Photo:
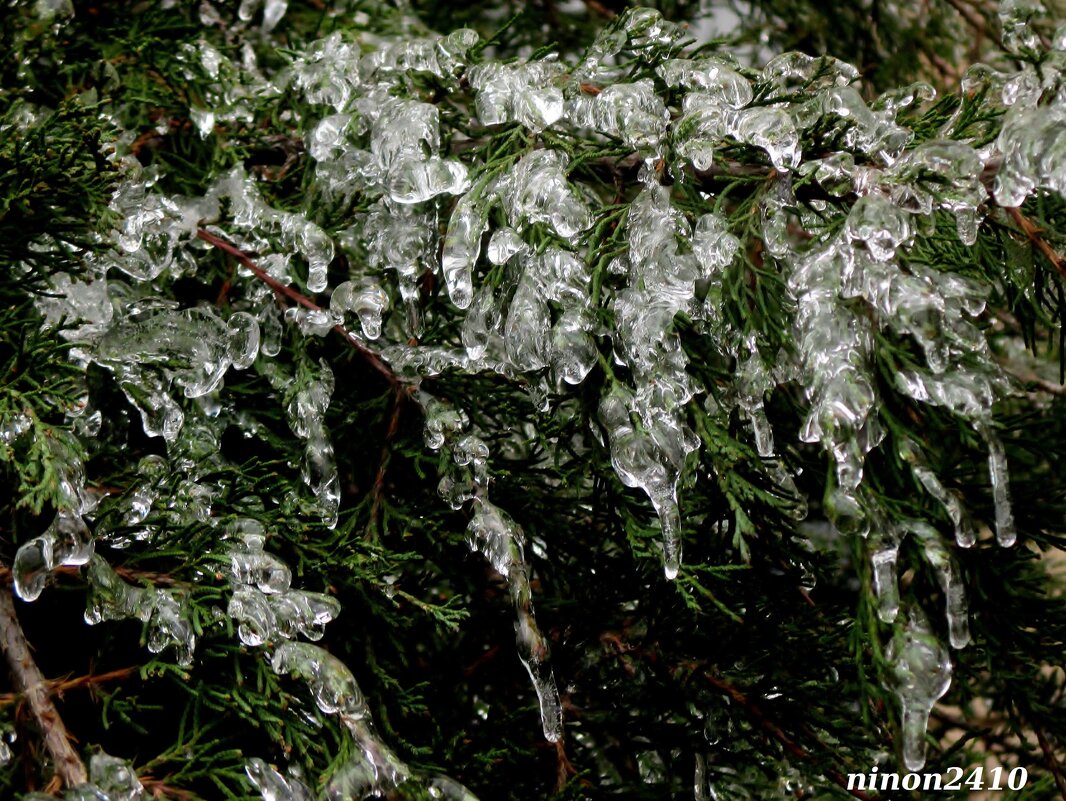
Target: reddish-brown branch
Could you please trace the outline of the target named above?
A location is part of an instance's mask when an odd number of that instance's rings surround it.
[[[236,259],[259,279],[269,286],[276,294],[312,311],[324,312],[324,309],[298,291],[278,281],[257,265],[249,255],[225,240],[203,229],[198,229],[197,237]],[[367,363],[384,377],[395,390],[401,391],[403,387],[402,382],[384,362],[363,343],[340,324],[334,326],[334,330],[354,348]]]
[[[90,674],[72,678],[47,680],[46,684],[48,693],[61,695],[66,691],[99,685],[107,682],[125,679],[137,673],[138,667],[129,667],[97,674]],[[22,693],[5,693],[0,695],[0,707],[17,701],[23,697]]]
[[[85,766],[72,746],[65,726],[47,691],[47,683],[33,659],[30,647],[18,619],[11,592],[5,587],[0,589],[0,647],[9,666],[17,692],[25,698],[33,718],[39,728],[44,745],[54,764],[56,779],[69,787],[86,782],[87,776]]]
[[[370,529],[375,531],[384,495],[385,479],[388,465],[391,455],[391,444],[397,434],[404,400],[408,397],[405,391],[398,389],[394,395],[392,412],[386,433],[372,490],[372,502],[370,520]]]
[[[1066,801],[1066,780],[1059,765],[1052,747],[1046,735],[1039,727],[1033,726],[1040,747],[1047,765],[1053,777],[1060,794],[1064,801]]]
[[[797,743],[762,711],[761,707],[740,690],[725,680],[707,671],[701,671],[704,678],[713,686],[728,695],[738,706],[742,707],[755,722],[783,746],[791,754],[800,759],[809,759],[811,755],[806,749]],[[872,797],[860,790],[849,788],[845,776],[837,770],[831,769],[826,774],[832,781],[853,796],[864,801],[871,801]]]
[[[1026,217],[1022,213],[1019,207],[1007,207],[1005,210],[1012,219],[1022,230],[1034,245],[1056,269],[1065,280],[1066,278],[1066,260],[1059,256],[1041,235],[1042,231]]]
[[[123,567],[116,567],[115,572],[121,577],[130,582],[146,582],[156,585],[178,586],[183,583],[169,574],[152,571],[146,571]],[[81,568],[74,566],[60,566],[51,571],[52,575],[59,576],[78,577],[81,573]],[[10,568],[0,565],[0,585],[10,585],[13,581],[13,574]]]

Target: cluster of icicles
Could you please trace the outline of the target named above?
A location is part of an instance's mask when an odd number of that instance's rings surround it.
[[[288,424],[306,444],[303,474],[313,499],[304,507],[335,525],[341,496],[325,415],[334,387],[329,366],[296,374],[276,359],[287,324],[307,336],[325,336],[337,324],[360,336],[410,385],[447,370],[498,372],[526,388],[538,406],[582,383],[599,363],[608,377],[593,430],[623,483],[646,493],[660,520],[666,576],[675,578],[682,566],[679,479],[700,441],[686,423],[686,407],[699,396],[672,320],[683,311],[718,350],[738,363],[735,385],[705,411],[725,421],[734,409],[749,421],[757,451],[801,519],[807,510],[777,447],[763,406],[767,393],[788,380],[805,386],[810,406],[800,436],[831,454],[837,481],[828,506],[838,530],[867,538],[882,621],[892,623],[900,613],[895,560],[903,537],[917,538],[944,591],[951,646],[961,649],[969,639],[964,591],[951,548],[929,521],[890,518],[863,484],[864,457],[884,440],[871,358],[878,327],[915,338],[927,364],[896,372],[896,391],[918,402],[940,406],[971,422],[988,447],[997,539],[1006,547],[1015,541],[1004,450],[989,417],[993,401],[1008,389],[974,320],[984,306],[980,286],[904,256],[938,209],[954,215],[962,243],[974,242],[987,193],[980,179],[987,163],[1002,157],[993,195],[1000,205],[1016,205],[1035,190],[1066,191],[1066,95],[1054,69],[1003,74],[979,65],[967,73],[964,90],[987,88],[1006,116],[999,139],[981,148],[943,136],[910,148],[912,133],[897,123],[897,112],[933,96],[921,83],[884,95],[869,106],[852,85],[858,72],[844,63],[789,53],[754,74],[724,55],[674,58],[684,30],[640,8],[611,23],[573,69],[556,60],[466,66],[474,32],[375,43],[372,52],[335,34],[313,43],[281,74],[264,78],[248,46],[239,65],[205,42],[183,54],[192,78],[215,82],[191,114],[205,137],[221,123],[252,120],[251,102],[295,91],[324,114],[305,123],[317,194],[373,197],[369,210],[332,237],[303,214],[272,209],[240,167],[221,177],[202,198],[169,196],[153,189],[159,173],[117,156],[129,175],[112,202],[123,221],[109,254],[91,262],[95,278],[77,282],[60,275],[38,304],[49,325],[65,318],[74,360],[107,368],[142,416],[145,433],[165,439],[168,457],[146,457],[121,515],[91,522],[98,497],[88,491],[75,443],[53,436],[63,500],[50,527],[18,550],[14,568],[17,593],[32,601],[58,565],[87,565],[90,623],[132,616],[146,623],[151,651],[173,646],[183,664],[191,664],[196,641],[179,590],[134,587],[94,553],[94,538],[116,547],[151,538],[165,522],[194,519],[219,528],[233,587],[227,611],[244,643],[268,653],[275,670],[304,678],[322,711],[339,717],[355,739],[357,757],[332,777],[324,798],[359,798],[417,781],[435,798],[473,798],[449,778],[417,776],[376,736],[355,678],[334,656],[296,638],[316,639],[340,608],[331,597],[292,589],[289,567],[265,550],[265,532],[252,520],[219,522],[211,513],[215,489],[206,481],[226,419],[255,436],[258,425],[221,391],[227,371],[255,367],[286,400]],[[795,351],[768,362],[755,335],[733,329],[721,316],[725,273],[742,246],[724,215],[710,210],[693,221],[673,206],[656,164],[681,181],[686,167],[707,170],[726,139],[761,149],[777,172],[761,200],[761,238],[794,298]],[[646,160],[639,193],[621,223],[627,247],[605,266],[613,290],[595,270],[584,236],[599,218],[597,194],[568,180],[569,156],[556,149],[533,149],[493,163],[464,162],[443,152],[438,108],[407,96],[407,80],[426,72],[457,92],[465,75],[481,125],[516,123],[534,134],[550,127],[619,140]],[[451,454],[439,492],[454,507],[470,507],[469,542],[507,579],[516,611],[518,649],[537,689],[545,737],[557,740],[563,731],[558,695],[535,619],[522,528],[489,500],[488,448],[463,413],[419,390],[428,446]],[[294,257],[304,265],[307,292],[323,293],[336,248],[366,252],[365,263],[331,292],[328,308],[279,311],[271,290],[242,268],[228,316],[211,307],[183,308],[155,296],[153,280],[197,272],[200,227],[259,257],[259,266],[281,284],[297,283]],[[911,770],[923,764],[926,716],[950,683],[950,658],[917,608],[905,612],[888,654],[903,713],[904,757]],[[460,342],[411,344],[423,334],[418,282],[425,271],[440,271],[451,303],[463,314]],[[977,530],[958,496],[927,465],[918,441],[896,443],[918,482],[942,506],[961,548],[974,544]],[[831,196],[858,195],[842,227],[808,245],[795,232],[820,229],[828,204],[800,207],[792,193],[795,179],[814,180]],[[252,759],[247,772],[267,800],[304,801],[313,795],[301,778]],[[843,151],[817,160],[802,160],[802,133],[816,125],[839,131]],[[652,62],[681,107],[669,110],[656,80],[626,81],[620,64],[634,54]],[[1005,40],[1020,48],[1033,45],[1018,1],[1003,4]],[[71,413],[75,435],[95,436],[101,412],[82,406]],[[0,439],[35,436],[35,420],[5,420]],[[276,26],[286,3],[267,0],[262,27]],[[794,100],[753,106],[757,85]],[[1066,36],[1058,35],[1048,65],[1063,66]],[[550,244],[529,242],[532,228],[550,233]],[[100,790],[111,801],[136,797],[125,790]],[[485,240],[495,210],[507,221]],[[258,3],[242,2],[241,18],[253,19]],[[404,313],[390,315],[393,283]],[[175,473],[179,484],[162,493],[160,480]]]

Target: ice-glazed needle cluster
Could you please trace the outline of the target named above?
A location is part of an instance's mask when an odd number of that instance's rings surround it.
[[[1005,548],[1016,541],[1007,458],[991,409],[1012,387],[993,359],[981,324],[989,287],[939,266],[923,243],[946,218],[959,244],[973,245],[987,216],[1040,192],[1066,193],[1066,35],[1046,46],[1029,28],[1033,2],[1002,2],[1003,41],[1016,52],[1045,48],[1044,67],[1001,72],[979,64],[965,74],[955,115],[935,131],[909,124],[936,93],[920,83],[866,102],[856,68],[833,59],[786,53],[755,70],[722,51],[688,48],[685,29],[646,9],[632,9],[606,26],[581,57],[490,62],[474,31],[389,37],[334,33],[287,52],[284,67],[260,68],[254,48],[225,52],[204,39],[180,53],[190,76],[210,87],[187,110],[204,138],[257,122],[254,108],[298,98],[283,114],[308,165],[303,206],[273,204],[259,173],[239,165],[220,170],[200,195],[167,192],[161,165],[142,166],[130,151],[137,132],[120,130],[107,156],[122,176],[110,206],[116,223],[81,277],[58,275],[36,302],[47,326],[60,326],[77,366],[109,373],[163,449],[142,461],[119,514],[98,520],[77,441],[97,435],[101,413],[83,404],[69,410],[70,429],[46,442],[62,499],[44,533],[20,544],[14,565],[15,589],[24,600],[35,600],[57,568],[83,566],[90,589],[86,621],[140,620],[152,651],[172,647],[182,665],[195,665],[197,636],[180,588],[137,585],[112,568],[95,546],[150,542],[169,521],[213,526],[226,596],[223,610],[241,643],[262,653],[276,672],[305,682],[321,713],[337,717],[354,742],[353,756],[315,793],[315,783],[252,758],[247,776],[270,801],[382,797],[415,785],[433,799],[473,799],[460,784],[410,769],[377,734],[352,669],[313,643],[342,609],[336,597],[299,589],[259,521],[219,517],[213,510],[223,490],[211,477],[227,420],[254,434],[226,387],[238,370],[274,388],[286,423],[303,444],[304,509],[332,528],[346,509],[327,420],[336,383],[329,363],[292,365],[279,357],[284,337],[329,337],[337,327],[391,371],[397,393],[423,417],[426,448],[441,453],[441,500],[468,515],[467,541],[505,581],[514,606],[517,648],[535,688],[546,739],[563,738],[563,716],[545,637],[533,616],[534,569],[522,523],[491,500],[494,450],[510,433],[486,430],[426,380],[454,374],[496,376],[524,392],[544,415],[567,409],[567,397],[593,397],[587,441],[549,446],[601,448],[622,485],[646,495],[648,519],[658,519],[664,575],[673,580],[685,570],[686,503],[708,425],[740,419],[773,490],[800,520],[815,506],[842,535],[863,540],[880,619],[893,628],[887,680],[902,704],[902,751],[909,769],[922,766],[927,714],[951,683],[951,655],[935,633],[943,627],[954,649],[970,641],[964,577],[954,556],[988,527]],[[932,466],[921,438],[889,431],[888,404],[951,415],[986,448],[994,514],[983,521]],[[212,238],[254,259],[256,271],[239,262],[227,304],[182,304],[158,297],[156,281],[195,275],[218,254]],[[825,499],[804,497],[795,463],[767,411],[768,400],[785,387],[799,399],[798,438],[829,463]],[[873,451],[902,461],[931,501],[929,519],[900,518],[871,486]],[[940,584],[946,623],[939,628],[900,596],[897,562],[904,540],[911,538]],[[89,783],[67,798],[139,799],[126,769],[99,756]],[[268,35],[285,19],[285,0],[244,1],[238,13]],[[705,386],[689,346],[694,341],[732,369],[728,386]],[[791,335],[788,343],[773,342],[741,312],[770,298],[775,306],[758,309]],[[737,295],[739,264],[771,276],[776,294]],[[25,415],[2,421],[0,438],[6,446],[40,435],[38,422]],[[977,96],[995,108],[998,132],[959,122]],[[913,343],[912,358],[886,366],[878,351],[885,337]],[[341,220],[318,214],[319,206],[356,198],[358,210]],[[698,210],[678,201],[678,187],[702,186]],[[179,474],[177,489],[161,489],[161,475]],[[314,302],[290,304],[280,286]],[[728,194],[742,184],[746,206]]]

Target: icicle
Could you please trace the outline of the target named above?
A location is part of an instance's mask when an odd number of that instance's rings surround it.
[[[330,301],[330,311],[343,320],[345,312],[353,312],[358,315],[363,334],[369,339],[376,339],[381,336],[382,314],[389,309],[389,298],[385,291],[377,281],[371,278],[365,277],[357,284],[350,281],[343,282],[334,289]]]
[[[460,199],[450,218],[443,248],[442,268],[449,297],[454,305],[461,309],[467,308],[471,302],[473,290],[472,271],[480,254],[482,233],[488,228],[489,198],[483,198],[472,190]]]
[[[263,801],[314,801],[314,796],[309,788],[296,773],[291,772],[288,778],[284,777],[261,759],[253,758],[248,761],[245,766],[245,771],[252,783],[262,795]]]
[[[964,509],[958,494],[945,488],[936,475],[922,462],[919,447],[913,440],[902,440],[898,447],[901,458],[910,464],[914,475],[930,494],[942,504],[954,526],[956,543],[961,547],[970,548],[976,541],[976,530]]]
[[[562,725],[560,701],[553,674],[547,663],[549,652],[548,645],[537,627],[533,613],[532,594],[529,584],[529,568],[524,555],[524,535],[521,528],[501,510],[486,499],[479,497],[475,499],[475,511],[468,528],[468,541],[472,549],[481,551],[497,571],[507,579],[517,615],[516,632],[519,655],[530,676],[538,697],[543,732],[546,739],[553,743],[562,737]]]
[[[899,609],[900,601],[897,577],[897,562],[899,546],[899,540],[894,530],[882,521],[882,525],[886,530],[873,533],[870,538],[874,588],[878,601],[878,617],[882,622],[891,623],[896,619]]]
[[[517,370],[524,372],[536,371],[548,365],[550,353],[550,310],[543,290],[534,279],[532,270],[527,268],[510,303],[504,331],[504,337],[508,358]]]
[[[957,564],[935,530],[927,524],[915,521],[910,524],[911,529],[922,541],[926,559],[935,572],[945,600],[945,610],[949,633],[949,640],[952,647],[958,649],[964,648],[970,641],[968,606],[965,590]]]
[[[908,611],[906,622],[890,644],[886,653],[892,686],[902,706],[902,746],[904,762],[909,771],[919,771],[925,764],[926,745],[925,741],[929,715],[935,702],[946,693],[950,685],[952,670],[949,653],[936,638],[920,610],[913,608]]]
[[[996,538],[1000,546],[1009,547],[1015,543],[1017,536],[1010,498],[1008,467],[1006,453],[1002,442],[993,429],[989,420],[985,419],[975,423],[975,427],[987,444],[989,451],[988,462],[995,512]]]

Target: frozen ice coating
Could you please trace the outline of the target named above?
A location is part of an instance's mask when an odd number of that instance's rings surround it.
[[[909,214],[901,210],[885,197],[877,195],[867,195],[857,200],[849,213],[845,227],[846,236],[853,241],[862,242],[871,256],[877,261],[882,262],[892,259],[898,248],[909,240],[912,234]]]
[[[565,72],[565,66],[554,60],[545,60],[510,65],[491,63],[474,66],[465,73],[475,93],[478,120],[487,127],[509,122],[516,122],[534,132],[539,132],[560,120],[564,111],[563,90],[553,82]]]
[[[735,64],[730,64],[719,58],[712,57],[696,59],[669,59],[658,67],[658,72],[667,86],[684,88],[690,90],[699,90],[715,101],[738,110],[748,105],[753,100],[753,93],[750,82],[738,72]]]
[[[915,477],[931,496],[942,504],[946,513],[954,526],[956,543],[962,548],[971,548],[976,541],[976,530],[972,521],[963,506],[958,493],[947,489],[936,475],[924,462],[918,445],[912,440],[901,440],[898,446],[900,456],[911,465],[911,469]]]
[[[526,224],[542,223],[548,225],[564,240],[572,240],[592,223],[590,213],[584,201],[578,197],[568,182],[564,171],[568,164],[568,157],[562,152],[546,149],[533,151],[522,157],[499,187],[499,194],[512,226],[521,231]]]
[[[83,516],[91,512],[95,504],[93,497],[86,491],[86,475],[79,444],[72,433],[61,430],[54,430],[38,434],[31,422],[16,418],[5,431],[12,443],[33,432],[33,436],[42,438],[41,448],[47,454],[56,484],[58,508],[48,526],[40,535],[22,543],[16,552],[12,567],[15,591],[23,601],[35,601],[43,591],[50,572],[63,565],[76,566],[85,564],[93,555],[95,546],[93,536]]]
[[[1066,197],[1066,111],[1059,107],[1040,107],[1031,109],[1010,111],[997,140],[998,149],[1003,153],[1003,162],[996,176],[994,192],[996,202],[1005,207],[1020,206],[1028,196],[1038,189],[1048,189]]]
[[[190,76],[210,84],[188,116],[205,140],[256,127],[254,99],[293,93],[297,159],[308,167],[306,200],[275,203],[271,181],[239,165],[211,178],[201,198],[169,194],[163,170],[121,155],[106,253],[87,256],[84,275],[55,274],[35,303],[45,323],[71,343],[74,363],[108,369],[166,455],[146,457],[106,515],[94,516],[81,460],[101,416],[82,404],[48,440],[60,475],[60,507],[20,544],[13,565],[15,591],[32,601],[60,565],[83,565],[90,588],[86,620],[138,619],[153,652],[171,646],[190,665],[196,642],[182,592],[127,583],[96,551],[94,537],[110,548],[147,547],[170,522],[219,527],[218,568],[230,585],[223,605],[241,643],[307,683],[322,713],[340,716],[353,740],[354,756],[328,776],[308,778],[250,759],[246,773],[265,801],[321,801],[424,792],[429,798],[471,801],[473,795],[450,779],[413,772],[377,735],[353,673],[315,642],[342,609],[335,597],[293,587],[293,570],[267,548],[266,531],[248,518],[230,523],[210,471],[224,466],[219,442],[230,425],[251,437],[259,425],[226,382],[268,379],[302,448],[300,508],[335,526],[341,513],[341,482],[326,419],[335,385],[328,364],[291,364],[289,347],[341,325],[391,369],[422,409],[425,446],[439,455],[441,502],[468,515],[467,541],[506,581],[514,606],[517,651],[533,682],[545,738],[562,738],[562,708],[545,637],[535,621],[531,585],[540,537],[531,520],[518,522],[492,498],[493,456],[501,432],[479,429],[464,410],[430,394],[453,373],[487,374],[521,388],[545,414],[570,414],[580,392],[598,393],[598,421],[590,427],[622,483],[645,494],[661,526],[664,574],[675,579],[681,568],[685,499],[700,441],[688,426],[697,412],[738,424],[758,455],[753,465],[805,514],[792,451],[775,431],[779,386],[798,389],[801,441],[817,444],[831,460],[824,512],[840,533],[865,536],[878,617],[898,634],[887,654],[903,711],[903,751],[909,769],[921,765],[927,712],[949,686],[951,663],[897,575],[917,553],[939,588],[950,646],[964,648],[970,637],[963,573],[952,549],[975,544],[978,526],[929,443],[887,434],[889,408],[935,405],[969,423],[986,444],[997,542],[1016,542],[1006,451],[990,417],[993,404],[1011,391],[986,341],[981,318],[989,290],[928,256],[929,233],[946,213],[964,247],[976,244],[984,222],[1011,208],[1044,191],[1066,196],[1066,118],[1057,71],[1062,55],[1006,72],[975,64],[961,81],[965,94],[989,90],[995,115],[960,132],[961,110],[934,130],[912,124],[936,96],[926,83],[900,87],[869,102],[856,86],[859,70],[833,58],[784,53],[759,70],[742,66],[720,49],[683,47],[686,31],[650,9],[630,9],[608,23],[576,64],[554,55],[498,65],[471,52],[479,37],[469,29],[438,37],[405,14],[401,36],[335,33],[290,51],[291,67],[266,75],[250,46],[240,56],[202,41],[179,54]],[[187,308],[164,300],[169,282],[216,268],[201,227],[248,253],[265,273],[329,309],[309,309],[279,298],[237,261],[224,302]],[[926,520],[899,520],[876,500],[885,488],[868,474],[887,453],[867,458],[881,444],[896,451]],[[1004,42],[1016,53],[1044,48],[1031,22],[1042,10],[1035,0],[1005,0],[999,7]],[[784,304],[737,319],[733,283],[751,262],[758,275],[752,302],[775,301],[761,290],[780,277]],[[266,33],[285,25],[286,0],[241,0],[238,17]],[[688,338],[691,330],[730,367],[730,375],[707,393]],[[0,422],[0,444],[16,450],[43,436],[40,420],[15,413]],[[587,178],[617,156],[626,170],[644,160],[638,184],[617,194]],[[94,773],[84,798],[130,801],[136,797]],[[908,342],[906,361],[882,361],[884,336]],[[758,317],[774,317],[791,342],[772,342]],[[697,762],[697,799],[706,796],[710,765]],[[350,204],[342,223],[322,209],[335,201]],[[735,209],[750,200],[750,218]]]
[[[1012,52],[1021,54],[1026,51],[1037,51],[1042,49],[1039,36],[1030,25],[1031,20],[1046,15],[1046,8],[1037,0],[1001,0],[998,4],[998,13],[1004,47]]]
[[[470,305],[473,294],[472,270],[480,255],[482,236],[488,227],[488,218],[492,197],[482,184],[461,197],[449,221],[444,241],[441,264],[449,297],[454,305],[463,310]]]
[[[381,334],[383,313],[388,310],[390,302],[387,293],[378,281],[369,277],[364,277],[358,282],[346,281],[336,287],[331,294],[330,309],[334,316],[343,322],[346,312],[351,312],[357,315],[363,334],[369,339],[377,339]]]
[[[655,91],[653,82],[647,78],[630,84],[613,84],[592,95],[579,93],[569,100],[566,107],[567,118],[575,125],[592,129],[619,138],[629,146],[641,152],[657,156],[666,133],[669,114],[664,104]]]
[[[683,102],[682,115],[673,125],[673,137],[680,154],[692,160],[696,170],[705,170],[711,167],[714,144],[728,136],[741,142],[763,149],[776,169],[785,172],[798,167],[801,157],[799,134],[791,115],[782,108],[763,106],[735,109],[726,103],[720,95],[697,91],[686,94]]]
[[[148,797],[135,771],[126,761],[113,757],[101,752],[93,755],[89,762],[89,781],[84,783],[68,787],[63,794],[64,801],[141,801]],[[22,797],[28,799],[40,798],[51,799],[53,795],[32,793]]]
[[[370,713],[363,695],[353,675],[342,662],[318,646],[297,642],[285,642],[276,647],[271,660],[274,671],[282,675],[291,675],[306,681],[321,712],[338,716],[347,725],[370,717]]]
[[[508,359],[519,371],[530,372],[538,370],[548,365],[550,345],[550,310],[546,299],[531,270],[527,268],[510,303],[505,325],[504,334]]]
[[[785,89],[800,86],[813,90],[817,90],[837,86],[845,86],[860,77],[859,70],[853,66],[830,56],[816,57],[794,51],[781,54],[771,59],[762,70],[762,77],[780,89]]]
[[[560,702],[552,671],[546,664],[549,652],[547,643],[537,627],[533,616],[532,593],[529,584],[529,567],[524,554],[524,535],[521,528],[504,512],[479,494],[474,500],[475,511],[468,528],[468,541],[472,549],[481,551],[497,571],[506,578],[517,613],[516,638],[520,657],[532,680],[539,703],[544,737],[550,741],[558,741],[562,735],[562,726]]]
[[[992,427],[990,420],[986,418],[976,421],[977,431],[985,441],[989,451],[988,462],[994,504],[996,536],[998,544],[1006,548],[1014,545],[1017,537],[1010,497],[1008,466],[1005,449],[1002,442]]]
[[[453,798],[459,801],[478,801],[463,785],[445,777],[420,775],[404,763],[376,734],[366,702],[353,675],[343,663],[319,647],[304,643],[286,642],[273,651],[272,666],[278,674],[291,675],[306,682],[320,710],[325,714],[337,715],[352,736],[357,753],[335,772],[319,797],[330,801],[342,798],[363,798],[386,793],[406,784],[428,791],[430,797]],[[304,801],[311,797],[306,784],[296,776],[286,779],[259,759],[248,762],[247,773],[266,801]],[[441,795],[445,790],[452,795]]]
[[[944,596],[945,612],[949,634],[949,641],[952,647],[958,649],[964,648],[970,641],[968,606],[965,589],[958,564],[936,531],[928,524],[921,521],[913,521],[910,525],[911,530],[922,540],[926,560],[935,571],[938,583]]]
[[[169,646],[173,646],[179,663],[185,666],[191,666],[196,637],[186,609],[179,595],[174,591],[132,586],[121,578],[101,556],[95,555],[89,560],[86,570],[86,577],[91,589],[85,613],[86,622],[93,625],[106,621],[133,618],[147,624],[149,650],[157,654]]]
[[[871,111],[855,87],[839,84],[817,95],[810,101],[804,115],[810,115],[809,119],[836,118],[836,124],[843,130],[842,140],[845,147],[876,157],[889,166],[899,157],[912,138],[912,134],[906,129],[896,124],[894,111]]]
[[[909,771],[920,771],[925,763],[928,718],[935,702],[947,692],[951,682],[952,667],[948,650],[938,641],[921,611],[916,608],[910,608],[901,629],[897,631],[886,653],[893,689],[899,700],[902,712],[902,746],[904,762]]]
[[[681,560],[681,523],[677,497],[677,486],[685,459],[696,446],[678,420],[660,415],[634,423],[637,402],[628,389],[616,384],[601,400],[599,414],[601,423],[608,434],[612,465],[624,485],[644,490],[659,517],[663,535],[664,569],[667,578],[674,579],[679,572]]]
[[[287,777],[282,776],[277,770],[265,763],[262,759],[252,758],[245,764],[245,770],[251,782],[262,795],[263,801],[314,801],[314,796],[309,788],[298,775],[292,773]]]
[[[599,357],[599,352],[592,336],[593,320],[589,312],[575,308],[564,311],[552,328],[551,349],[551,363],[557,377],[568,384],[577,385],[583,381],[595,365]]]

